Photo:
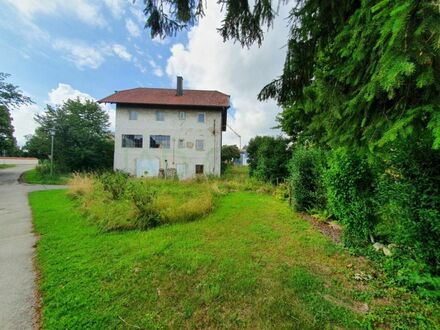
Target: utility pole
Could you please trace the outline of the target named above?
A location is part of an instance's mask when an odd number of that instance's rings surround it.
[[[52,178],[53,174],[53,164],[54,142],[55,130],[53,129],[50,130],[51,140],[51,158],[50,175]]]
[[[241,135],[240,135],[233,129],[231,129],[233,128],[229,125],[226,126],[239,138],[239,149],[241,152],[242,147],[241,149]]]

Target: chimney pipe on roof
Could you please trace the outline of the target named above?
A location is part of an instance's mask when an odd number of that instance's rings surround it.
[[[177,88],[176,95],[178,96],[182,96],[183,94],[183,78],[181,76],[177,76]]]

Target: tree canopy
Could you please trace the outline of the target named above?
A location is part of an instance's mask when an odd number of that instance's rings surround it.
[[[221,153],[221,157],[223,162],[229,163],[233,162],[234,159],[239,159],[240,157],[240,152],[239,148],[235,145],[223,145],[222,148]]]
[[[96,102],[88,100],[83,102],[78,99],[76,100],[69,100],[60,106],[53,107],[48,104],[45,113],[36,115],[35,119],[40,126],[36,130],[34,135],[29,137],[27,142],[24,148],[29,155],[45,158],[49,156],[50,152],[50,131],[54,130],[55,134],[54,153],[54,161],[61,170],[68,171],[92,170],[111,167],[113,159],[113,139],[109,131],[109,119],[107,114]]]
[[[11,76],[8,74],[0,72],[0,155],[15,155],[18,151],[18,149],[14,135],[14,128],[12,124],[11,109],[15,108],[21,105],[31,104],[32,100],[23,94],[19,87],[5,81]]]
[[[382,146],[400,136],[406,137],[423,130],[429,130],[432,135],[432,146],[440,149],[440,9],[434,1],[390,0],[359,1],[349,0],[300,0],[296,2],[282,2],[283,5],[292,6],[289,17],[290,27],[285,64],[281,75],[263,88],[259,95],[260,100],[275,98],[284,109],[278,118],[281,128],[295,140],[303,141],[310,140],[320,144],[334,146],[347,145],[370,149]],[[221,0],[225,18],[218,30],[225,40],[232,39],[246,46],[263,41],[265,27],[270,27],[276,15],[280,2],[265,0],[247,1]],[[204,1],[176,0],[146,1],[145,14],[147,18],[146,27],[150,28],[152,36],[164,37],[194,23],[203,15],[205,8]]]

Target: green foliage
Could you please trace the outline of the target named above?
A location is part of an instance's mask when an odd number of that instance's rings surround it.
[[[313,148],[297,147],[294,151],[291,159],[289,163],[290,175],[290,182],[292,189],[293,207],[299,211],[305,211],[313,209],[318,210],[324,210],[326,207],[326,202],[325,189],[323,181],[323,173],[325,166],[325,160],[323,152],[317,148]]]
[[[418,131],[429,130],[434,136],[434,146],[438,145],[438,119],[440,95],[440,49],[438,42],[440,35],[440,13],[434,2],[405,0],[393,1],[382,0],[354,2],[350,1],[339,1],[337,6],[332,6],[332,2],[301,1],[294,14],[297,20],[294,25],[282,81],[268,86],[261,97],[276,97],[285,108],[279,119],[283,130],[300,140],[312,139],[317,142],[329,144],[334,147],[345,146],[368,148],[382,147],[398,138],[413,135]],[[297,47],[313,44],[301,50]],[[307,73],[304,68],[311,68]]]
[[[19,150],[17,146],[15,137],[13,136],[14,132],[14,128],[12,124],[12,120],[10,112],[13,109],[23,105],[28,105],[32,103],[32,101],[29,97],[25,96],[18,86],[6,82],[6,80],[11,75],[0,72],[0,156],[14,156],[18,154]]]
[[[239,159],[240,157],[240,152],[239,148],[235,145],[223,145],[222,147],[221,154],[221,158],[222,162],[230,163],[234,161],[235,159]]]
[[[402,247],[411,258],[419,262],[426,263],[434,274],[440,275],[440,151],[431,148],[433,138],[426,132],[424,135],[409,139],[397,141],[391,145],[387,151],[381,157],[381,168],[377,190],[377,198],[378,210],[381,221],[376,229],[377,234],[385,239],[397,244]]]
[[[344,149],[338,149],[331,152],[328,159],[328,167],[324,174],[324,180],[327,193],[327,197],[328,207],[335,217],[345,225],[344,236],[344,241],[347,246],[364,246],[367,242],[376,222],[373,204],[374,183],[372,173],[367,162],[359,155]]]
[[[291,156],[291,152],[288,148],[288,140],[281,137],[257,136],[249,141],[248,148],[247,146],[249,169],[249,174],[261,180],[272,183],[277,183],[285,179],[288,175],[287,163]]]
[[[113,160],[113,152],[114,144],[113,139],[108,129],[109,125],[109,121],[107,113],[94,101],[87,100],[83,102],[78,99],[76,100],[69,100],[60,106],[54,107],[48,105],[45,113],[37,115],[35,119],[40,126],[36,131],[34,135],[29,138],[24,148],[30,156],[48,156],[50,152],[51,140],[50,133],[51,129],[55,131],[54,144],[54,162],[65,171],[75,171],[96,170],[105,169],[111,167]]]
[[[254,2],[246,1],[223,0],[222,4],[225,11],[225,17],[219,30],[224,40],[232,39],[238,41],[243,45],[249,46],[256,42],[261,45],[264,35],[263,26],[270,27],[276,15],[276,8],[272,8],[272,2],[265,0],[257,0]],[[145,27],[150,29],[152,38],[157,37],[165,38],[167,36],[172,36],[179,31],[187,27],[195,24],[204,14],[204,10],[207,5],[204,1],[174,0],[166,0],[159,2],[151,0],[145,0],[145,6],[144,13],[147,19]]]
[[[138,215],[135,222],[136,227],[140,229],[146,229],[154,227],[161,223],[161,216],[160,211],[156,206],[155,208],[154,202],[157,197],[157,191],[154,186],[145,181],[141,180],[133,180],[128,182],[127,189],[127,194],[132,201],[137,210]]]
[[[116,171],[114,172],[106,172],[102,173],[99,177],[99,181],[102,183],[104,190],[108,191],[111,195],[113,199],[117,200],[123,197],[126,191],[127,184],[129,176],[128,173],[121,171]]]
[[[50,175],[50,162],[44,161],[39,164],[36,168],[25,172],[22,177],[24,182],[31,184],[42,184],[59,185],[63,185],[67,184],[67,183],[70,178],[70,174],[61,172],[54,168],[53,175]]]

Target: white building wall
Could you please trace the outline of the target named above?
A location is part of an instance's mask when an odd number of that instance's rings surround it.
[[[114,169],[124,171],[134,175],[143,175],[143,165],[148,164],[157,164],[157,168],[186,168],[184,179],[195,177],[195,165],[199,164],[204,166],[204,174],[220,175],[221,155],[221,111],[203,110],[183,110],[186,114],[185,120],[178,119],[180,110],[174,109],[157,109],[165,113],[165,121],[156,121],[156,109],[141,108],[117,106],[116,113],[115,142]],[[143,148],[122,148],[122,134],[143,135]],[[170,148],[150,148],[150,135],[170,135]],[[195,142],[200,139],[204,141],[204,151],[196,150]],[[197,115],[201,112],[205,113],[205,122],[200,124],[197,120]],[[129,111],[137,111],[137,120],[129,120]],[[183,138],[185,147],[180,149],[177,142]],[[157,176],[156,170],[151,170],[145,175],[152,176]]]

